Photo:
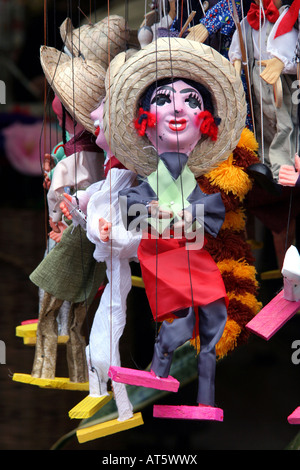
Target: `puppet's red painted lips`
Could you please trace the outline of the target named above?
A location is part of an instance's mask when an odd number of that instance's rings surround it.
[[[97,137],[98,136],[100,131],[100,127],[98,126],[95,130],[95,136]]]
[[[185,129],[187,124],[187,121],[184,119],[178,119],[174,120],[171,120],[169,123],[169,128],[174,131],[181,131]]]

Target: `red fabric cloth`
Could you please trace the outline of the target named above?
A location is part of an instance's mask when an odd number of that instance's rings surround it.
[[[275,38],[284,34],[290,31],[293,27],[297,20],[300,6],[300,0],[294,0],[292,4],[280,22],[274,37]]]
[[[76,152],[84,151],[95,152],[101,152],[101,149],[96,145],[95,140],[95,136],[88,132],[89,131],[84,131],[84,132],[77,134],[72,138],[64,145],[65,155],[68,156],[72,155]]]
[[[148,239],[142,238],[138,250],[138,257],[140,262],[141,270],[147,296],[154,320],[160,322],[169,317],[172,311],[176,315],[176,311],[193,306],[197,307],[206,305],[216,300],[224,298],[228,306],[228,300],[223,280],[218,267],[209,253],[204,249],[186,250],[186,239],[180,239]]]
[[[122,169],[126,169],[126,167],[122,164],[120,162],[115,156],[112,156],[108,161],[105,166],[104,171],[104,175],[106,179],[108,173],[110,169],[115,168]]]
[[[260,8],[260,6],[255,3],[252,3],[249,10],[247,14],[247,19],[250,25],[253,29],[258,30],[260,21],[259,16],[261,13],[261,21],[263,21],[263,14]],[[273,0],[263,0],[263,6],[266,19],[271,23],[275,23],[279,16],[279,12],[276,6],[274,5]]]

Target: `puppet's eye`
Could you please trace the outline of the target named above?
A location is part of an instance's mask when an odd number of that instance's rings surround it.
[[[200,100],[197,94],[195,94],[191,93],[187,99],[185,101],[192,109],[197,108],[201,109],[202,107],[201,101]]]
[[[155,104],[158,106],[162,106],[167,103],[171,103],[170,94],[171,93],[163,93],[161,92],[154,96],[154,97],[151,102],[151,104]]]

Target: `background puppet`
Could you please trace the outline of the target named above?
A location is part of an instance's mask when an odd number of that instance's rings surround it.
[[[110,92],[111,101],[110,105],[114,113],[110,121],[115,123],[110,129],[115,154],[126,166],[146,178],[138,187],[122,192],[122,196],[128,196],[131,202],[152,206],[151,201],[166,197],[165,208],[173,214],[183,211],[182,201],[176,201],[176,195],[188,202],[186,207],[192,205],[189,196],[194,187],[195,203],[200,195],[208,211],[204,213],[204,225],[215,236],[223,222],[225,213],[220,194],[204,195],[194,179],[227,158],[238,141],[243,127],[246,110],[242,83],[232,69],[228,61],[210,48],[186,39],[161,38],[136,54],[133,60],[128,60],[121,68]],[[180,344],[193,336],[195,317],[200,333],[199,375],[199,390],[198,403],[214,405],[214,385],[206,387],[200,365],[204,356],[211,359],[210,377],[214,383],[215,361],[215,346],[223,331],[226,321],[226,294],[220,272],[205,249],[195,250],[186,250],[184,237],[180,240],[158,238],[158,240],[142,239],[138,252],[147,295],[155,321],[174,318],[172,323],[164,322],[156,346],[152,367],[155,373],[161,377],[168,376],[174,349]],[[215,323],[210,331],[211,337],[207,344],[203,335],[204,329],[202,321],[205,316],[206,306],[203,302],[203,295],[198,288],[204,279],[198,270],[197,256],[206,258],[208,270],[212,268],[210,274],[214,280],[215,298],[209,298],[209,284],[206,285],[207,303],[215,306]],[[159,115],[140,108],[140,100],[147,90],[152,93],[148,88],[158,80],[167,78],[169,83],[151,98],[157,103],[157,108],[166,106],[169,110],[169,117],[159,121]],[[184,142],[185,128],[190,132],[190,124],[203,109],[203,101],[208,108],[199,118],[199,126],[204,121],[202,128],[193,134],[194,144]],[[185,323],[188,327],[172,345],[162,345],[161,338],[165,341],[168,331],[177,330],[178,323]],[[154,268],[156,258],[155,245],[157,241],[160,247],[158,251],[158,266],[163,265],[164,255],[168,260],[168,272],[161,269],[157,275]],[[188,281],[189,265],[185,264],[179,276],[172,277],[189,253],[193,290]],[[123,90],[126,95],[127,114],[120,123],[119,104],[123,98]],[[168,145],[163,138],[161,132],[156,133],[155,125],[160,132],[163,123],[168,122],[166,134],[174,136]],[[173,77],[179,99],[182,107],[174,108],[173,93],[168,87],[172,87]],[[189,189],[182,193],[178,182],[186,178],[188,173],[190,178]],[[221,121],[219,133],[214,119],[222,109],[227,119]],[[155,149],[159,152],[169,149],[174,153],[165,159],[158,159]],[[169,181],[172,201],[165,194],[163,181]],[[156,175],[160,181],[160,169],[166,178],[155,187]],[[182,117],[183,108],[191,114],[189,119]],[[202,96],[195,86],[195,82],[201,83]],[[177,171],[177,187],[172,175],[172,171]],[[136,119],[140,135],[135,131],[133,123]],[[210,212],[209,205],[212,200],[216,210]],[[127,206],[125,201],[126,224],[132,222],[127,217]],[[141,137],[144,130],[153,137]],[[211,139],[201,135],[211,131]],[[148,217],[145,210],[139,221]],[[151,59],[159,51],[157,62]],[[155,279],[158,279],[158,291],[156,295]],[[105,127],[108,133],[108,123],[104,115]],[[194,307],[198,307],[199,315],[195,315]],[[214,85],[209,79],[214,74]],[[139,87],[133,85],[133,80],[139,83]],[[144,188],[147,192],[146,196],[141,192]],[[155,297],[159,305],[156,311]],[[193,79],[193,84],[184,82]],[[164,284],[165,290],[163,295],[161,289]],[[153,376],[153,382],[160,381]],[[205,123],[210,130],[205,131]],[[157,199],[158,187],[160,192]],[[223,92],[225,88],[226,99]]]
[[[132,186],[136,179],[136,173],[126,169],[112,154],[103,132],[103,100],[97,109],[91,113],[91,117],[94,122],[97,137],[96,142],[98,146],[104,150],[106,155],[105,168],[105,179],[92,185],[84,192],[78,192],[78,200],[80,208],[87,214],[87,235],[89,239],[95,246],[94,257],[97,262],[105,262],[108,282],[101,296],[100,302],[95,314],[86,351],[89,379],[89,391],[90,397],[105,397],[108,393],[107,385],[109,380],[108,371],[110,366],[120,366],[119,341],[123,333],[126,322],[126,300],[131,287],[131,274],[130,261],[137,260],[137,249],[140,242],[140,234],[133,235],[125,230],[120,217],[118,199],[119,190]],[[125,385],[120,383],[113,383],[113,390],[118,411],[118,420],[123,421],[132,417],[132,406],[128,398]],[[61,206],[64,213],[67,217],[71,217],[64,201]]]
[[[259,143],[259,153],[261,161],[269,171],[257,166],[256,170],[277,182],[279,169],[282,164],[291,164],[295,150],[295,139],[297,131],[297,108],[292,99],[292,84],[295,79],[295,67],[292,63],[297,37],[297,32],[294,27],[275,41],[274,37],[278,26],[281,20],[281,16],[286,13],[286,8],[280,0],[266,0],[262,2],[256,0],[251,5],[246,17],[241,23],[241,29],[246,46],[252,90],[253,105],[255,121],[256,136]],[[269,72],[268,68],[274,67],[274,63],[281,64],[282,95],[283,99],[281,107],[276,105],[273,86],[265,81]],[[239,69],[242,60],[240,44],[237,30],[234,32],[229,52],[230,61]],[[262,72],[260,61],[265,65],[268,58],[269,66]]]
[[[76,229],[72,226],[64,230],[61,240],[49,253],[31,275],[30,279],[45,292],[39,316],[35,357],[31,376],[42,378],[55,378],[57,340],[57,315],[64,300],[70,302],[67,353],[70,380],[76,382],[87,382],[87,371],[85,355],[85,342],[81,331],[88,307],[105,278],[105,269],[92,258],[94,246],[87,240],[85,233],[79,225]],[[41,63],[47,80],[66,109],[81,125],[81,132],[68,142],[69,146],[65,145],[65,152],[68,156],[56,165],[48,195],[50,224],[55,232],[60,232],[59,224],[63,215],[59,208],[64,186],[69,186],[75,193],[78,188],[84,188],[102,176],[103,170],[102,156],[94,142],[91,132],[93,125],[88,113],[104,95],[104,80],[105,72],[101,66],[95,63],[84,61],[81,57],[73,59],[53,48],[41,47]],[[85,101],[85,108],[80,105],[81,88],[80,83],[85,76],[84,88],[90,87],[90,92]],[[78,95],[74,96],[72,82]],[[51,190],[52,184],[56,188]]]
[[[51,290],[51,295],[48,291],[45,301],[45,310],[50,312],[51,331],[47,332],[46,337],[51,339],[51,349],[55,350],[56,323],[55,318],[62,299],[70,300],[70,315],[76,307],[80,312],[80,318],[76,325],[75,335],[79,337],[77,358],[72,358],[72,351],[69,346],[69,368],[74,369],[70,374],[71,381],[86,381],[88,378],[85,355],[85,342],[80,332],[87,310],[99,287],[105,281],[105,265],[96,262],[92,254],[95,247],[88,240],[84,231],[79,227],[71,227],[65,230],[63,240],[61,240],[61,223],[62,213],[59,206],[63,192],[67,186],[73,192],[86,187],[103,177],[103,166],[102,153],[94,141],[94,127],[89,114],[103,98],[105,91],[104,83],[105,71],[111,58],[126,47],[129,35],[126,22],[122,17],[116,15],[106,18],[94,24],[89,23],[74,30],[71,20],[67,18],[60,27],[60,32],[67,54],[51,49],[41,51],[42,65],[49,84],[54,89],[69,115],[79,122],[84,130],[63,146],[68,157],[57,164],[48,193],[50,222],[53,229],[52,238],[60,242],[55,251],[48,255],[46,264],[41,264],[30,277],[33,282]],[[32,374],[39,377],[53,376],[55,369],[55,354],[49,372],[43,363],[49,360],[44,358],[45,340],[41,337],[37,349]],[[65,289],[66,278],[70,279],[70,285]],[[49,271],[56,274],[49,281]]]

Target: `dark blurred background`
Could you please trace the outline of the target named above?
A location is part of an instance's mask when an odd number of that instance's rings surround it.
[[[294,365],[291,360],[293,341],[300,338],[300,318],[297,313],[268,343],[252,334],[248,343],[238,348],[218,363],[216,385],[217,404],[224,409],[224,423],[159,420],[152,417],[152,403],[142,409],[144,426],[82,444],[78,443],[74,430],[78,424],[68,418],[68,411],[86,396],[86,392],[54,390],[47,390],[13,381],[12,374],[19,372],[30,374],[35,348],[23,344],[22,338],[15,337],[15,328],[23,321],[38,317],[38,293],[28,276],[42,259],[45,250],[48,230],[40,163],[45,148],[51,148],[57,141],[59,131],[54,121],[51,128],[43,121],[45,104],[44,79],[39,61],[39,46],[45,43],[60,49],[61,45],[58,28],[66,16],[71,16],[75,27],[85,18],[82,12],[93,20],[107,17],[107,3],[99,1],[84,1],[0,0],[0,79],[6,84],[6,103],[0,103],[0,208],[1,212],[0,233],[0,339],[6,344],[6,364],[0,364],[0,450],[47,450],[55,447],[62,437],[70,433],[69,439],[62,439],[60,448],[70,450],[122,450],[132,454],[139,449],[149,452],[175,453],[199,452],[203,450],[283,450],[295,446],[300,426],[288,424],[287,417],[300,403],[300,365]],[[129,366],[146,367],[151,360],[154,335],[154,328],[143,289],[134,287],[128,298],[128,320],[121,347],[123,362]],[[262,222],[255,219],[251,226],[251,233],[258,245],[254,251],[260,286],[260,298],[265,304],[272,299],[282,284],[278,269],[280,264],[272,235]],[[126,16],[132,29],[137,29],[142,20],[145,7],[143,0],[129,1],[125,9],[124,2],[110,0],[110,12]],[[187,404],[195,399],[197,384],[194,379],[175,394],[160,398],[154,403]],[[59,346],[57,376],[65,376],[67,372],[64,346]],[[275,275],[270,277],[262,274],[275,270]],[[139,274],[138,266],[132,268]]]

